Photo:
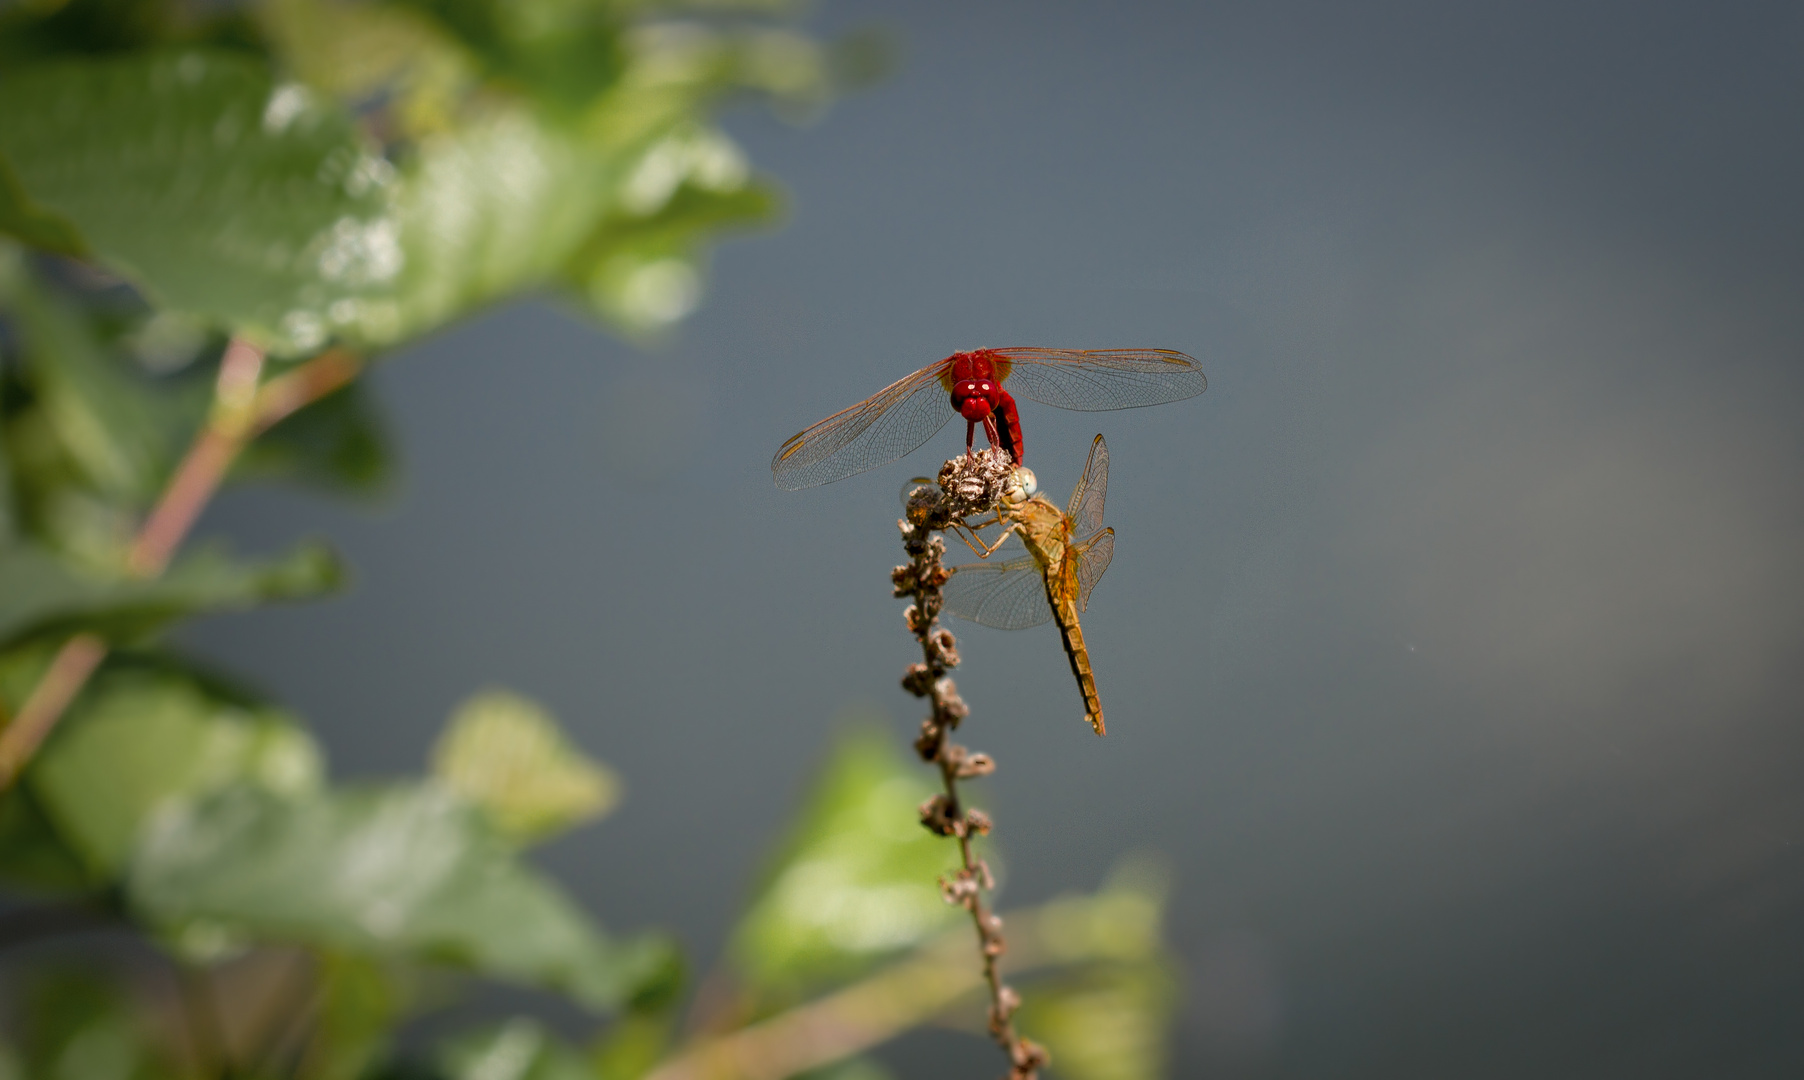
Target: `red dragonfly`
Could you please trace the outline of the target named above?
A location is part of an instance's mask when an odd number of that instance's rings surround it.
[[[1019,347],[960,351],[911,374],[786,440],[770,463],[777,486],[792,490],[828,483],[897,460],[925,443],[956,414],[967,420],[967,452],[971,447],[980,424],[992,446],[1002,447],[1022,464],[1023,445],[1014,394],[1042,403],[1077,411],[1102,411],[1140,407],[1189,398],[1203,392],[1207,385],[1196,359],[1179,351],[1159,349],[1070,350]]]

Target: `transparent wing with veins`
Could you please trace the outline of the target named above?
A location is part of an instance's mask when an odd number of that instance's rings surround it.
[[[1102,434],[1095,437],[1083,474],[1073,491],[1066,513],[1073,536],[1087,536],[1102,528],[1103,522],[1109,460],[1109,453]]]
[[[929,440],[954,416],[941,377],[943,362],[916,371],[861,402],[831,416],[785,441],[770,464],[779,487],[792,490],[828,483],[901,458]]]
[[[1078,606],[1080,611],[1087,611],[1088,597],[1112,560],[1114,536],[1113,529],[1109,528],[1101,531],[1073,548],[1079,559],[1077,570]]]
[[[981,562],[956,567],[943,589],[945,611],[979,624],[1003,630],[1024,629],[1052,621],[1053,613],[1048,601],[1044,579],[1032,555],[997,563]]]
[[[1005,388],[1013,393],[1044,404],[1075,411],[1104,411],[1149,406],[1193,397],[1205,391],[1207,381],[1197,361],[1183,352],[1161,349],[1123,349],[1067,350],[1032,347],[1015,347],[990,350],[999,358],[1010,363],[1010,371],[1001,377]]]

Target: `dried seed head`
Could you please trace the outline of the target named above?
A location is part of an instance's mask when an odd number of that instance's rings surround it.
[[[993,822],[985,812],[977,809],[971,809],[965,815],[965,826],[969,835],[978,836],[984,836],[989,834],[993,827]]]
[[[1012,1068],[1010,1080],[1033,1080],[1037,1070],[1050,1064],[1051,1055],[1043,1046],[1021,1037],[1012,1053]]]
[[[949,904],[969,908],[976,902],[978,895],[978,885],[966,872],[962,870],[950,880],[942,876],[939,880],[943,899]]]
[[[986,753],[978,752],[969,754],[957,763],[957,776],[962,779],[976,778],[991,775],[996,769],[994,760]]]
[[[938,483],[945,497],[944,504],[951,517],[960,518],[990,509],[1009,487],[1015,464],[1007,452],[996,448],[989,448],[946,461],[939,475]]]
[[[959,724],[970,712],[969,706],[956,694],[941,696],[935,714],[937,721],[950,728],[956,728]]]
[[[956,640],[950,632],[940,627],[929,636],[928,644],[941,664],[948,668],[957,667],[960,661],[960,657],[956,647]]]
[[[997,994],[997,999],[990,1009],[989,1020],[991,1031],[999,1035],[1003,1033],[1014,1013],[1020,1006],[1020,997],[1011,987],[1002,986]]]
[[[919,806],[920,819],[924,827],[937,835],[946,836],[956,835],[958,823],[954,822],[949,813],[948,800],[944,794],[934,796]]]
[[[933,672],[925,663],[909,664],[901,684],[904,690],[917,697],[924,697],[932,693],[934,684]]]

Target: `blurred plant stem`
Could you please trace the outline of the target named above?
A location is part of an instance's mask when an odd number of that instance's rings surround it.
[[[912,956],[840,990],[729,1033],[703,1037],[647,1075],[642,1080],[780,1080],[823,1067],[879,1045],[938,1016],[974,992],[988,989],[989,971],[979,972],[968,963],[968,946],[963,932],[949,932],[922,946]],[[1010,914],[1016,924],[1015,967],[1022,970],[1086,960],[1112,959],[1119,946],[1090,929],[1082,912],[1086,903],[1107,911],[1095,902],[1065,900]]]
[[[972,838],[989,834],[992,822],[982,811],[961,805],[957,780],[988,775],[996,768],[992,758],[950,741],[950,734],[970,712],[947,673],[960,662],[955,638],[937,623],[949,574],[942,564],[946,544],[941,533],[970,515],[991,507],[1014,463],[1005,455],[983,452],[949,460],[939,475],[938,489],[920,488],[909,498],[907,518],[899,523],[910,562],[891,572],[895,596],[913,599],[904,619],[923,650],[923,662],[910,665],[901,683],[909,693],[930,699],[932,709],[914,746],[921,757],[939,768],[944,791],[921,806],[921,823],[932,832],[957,840],[961,866],[951,880],[940,879],[944,899],[969,911],[977,933],[983,976],[989,990],[988,1031],[1010,1059],[1010,1080],[1033,1080],[1049,1057],[1044,1049],[1018,1033],[1011,1018],[1021,1002],[1017,993],[1002,981],[998,962],[1006,949],[1002,921],[984,902],[984,891],[995,888],[989,866],[972,854]]]
[[[132,576],[147,579],[159,577],[246,445],[289,415],[352,381],[363,368],[361,357],[340,348],[329,349],[263,384],[265,351],[240,338],[233,338],[222,357],[209,417],[175,470],[127,551],[126,568]],[[84,631],[66,640],[23,702],[16,716],[0,733],[0,792],[9,789],[106,655],[108,644],[97,634]]]

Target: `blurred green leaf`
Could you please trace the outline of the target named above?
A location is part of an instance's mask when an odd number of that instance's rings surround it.
[[[95,972],[63,966],[44,973],[28,984],[24,995],[22,1055],[26,1075],[36,1080],[153,1080],[180,1075],[166,1062],[159,1061],[131,1004],[115,981]]]
[[[406,4],[432,16],[480,62],[485,75],[502,84],[522,89],[553,111],[572,117],[617,81],[625,63],[621,5],[613,0],[405,0]]]
[[[87,891],[94,883],[87,866],[59,835],[28,785],[17,784],[0,796],[0,881],[29,892],[55,895]]]
[[[1029,946],[1039,961],[1072,966],[1051,980],[1032,983],[1022,989],[1023,1006],[1016,1020],[1023,1031],[1052,1050],[1054,1072],[1071,1080],[1158,1080],[1166,1074],[1167,1050],[1178,998],[1178,980],[1162,936],[1163,913],[1169,890],[1169,872],[1162,860],[1147,855],[1127,858],[1093,895],[1061,897],[1010,923],[1033,938]]]
[[[400,89],[404,95],[422,82],[460,81],[468,62],[430,19],[416,11],[390,4],[336,0],[267,0],[257,6],[257,15],[287,70],[309,86],[351,102],[366,100]]]
[[[522,841],[535,841],[606,814],[620,798],[620,782],[613,772],[587,756],[568,741],[548,712],[531,700],[508,691],[488,689],[459,705],[433,753],[433,771],[452,791],[485,810],[502,835]]]
[[[882,958],[921,942],[963,914],[943,901],[935,881],[956,867],[957,850],[919,825],[918,806],[934,792],[923,772],[901,758],[888,735],[876,730],[854,730],[841,736],[824,764],[771,870],[732,938],[731,954],[742,977],[753,987],[792,991],[827,979],[846,977]]]
[[[4,158],[0,158],[0,233],[10,234],[37,248],[72,256],[86,254],[86,245],[71,223],[33,202]]]
[[[780,215],[781,202],[774,188],[751,180],[723,190],[708,190],[686,181],[647,217],[616,221],[598,232],[570,264],[569,271],[596,310],[625,328],[640,331],[655,330],[682,318],[699,302],[701,285],[700,259],[704,241],[727,229],[753,227],[771,222]]]
[[[248,445],[234,466],[233,481],[284,480],[351,494],[371,494],[383,490],[393,477],[393,444],[382,416],[365,385],[358,380],[292,414]]]
[[[1141,853],[1125,858],[1111,873],[1097,892],[1087,895],[1060,896],[1035,909],[1036,934],[1047,962],[1072,963],[1103,959],[1135,962],[1163,954],[1163,920],[1170,887],[1170,872],[1162,858]]]
[[[467,1033],[448,1042],[436,1056],[439,1067],[448,1080],[596,1080],[580,1052],[554,1037],[540,1022],[524,1018],[515,1018],[499,1025]]]
[[[87,312],[43,282],[21,270],[5,292],[5,311],[13,318],[20,342],[21,378],[31,397],[29,414],[15,407],[10,437],[17,460],[31,467],[33,486],[45,485],[44,473],[57,471],[63,461],[83,486],[133,508],[149,503],[206,415],[211,387],[189,381],[152,383],[142,371],[131,370]],[[34,434],[40,437],[38,446],[28,442]]]
[[[142,915],[186,941],[253,939],[296,942],[448,964],[485,975],[557,990],[592,1008],[614,1008],[669,964],[668,948],[656,941],[610,942],[551,882],[520,862],[474,809],[437,785],[387,787],[288,800],[256,788],[238,787],[161,815],[137,852],[127,893]]]
[[[368,1075],[371,1067],[382,1058],[391,1044],[395,1026],[404,1017],[408,1003],[406,989],[394,971],[376,959],[339,950],[322,949],[315,952],[316,993],[319,1004],[316,1024],[307,1053],[310,1080],[358,1080]]]
[[[242,609],[266,602],[312,597],[337,587],[343,579],[341,564],[329,550],[316,543],[302,543],[281,559],[256,563],[235,562],[217,550],[202,550],[179,561],[163,576],[153,580],[86,573],[38,547],[22,543],[0,544],[0,647],[40,634],[65,633],[88,628],[117,641],[139,637],[173,618],[203,613]]]
[[[1167,965],[1154,960],[1138,964],[1104,966],[1048,984],[1038,984],[1023,991],[1023,1003],[1016,1020],[1024,1034],[1044,1044],[1052,1053],[1052,1071],[1069,1080],[1161,1080],[1166,1074],[1170,1024],[1177,1001],[1177,981]]]
[[[71,708],[28,774],[30,786],[64,838],[75,847],[98,878],[111,878],[121,871],[147,821],[173,798],[188,798],[235,783],[255,783],[282,794],[301,794],[318,788],[322,770],[319,752],[310,737],[279,711],[228,698],[188,673],[169,666],[154,668],[108,665]]]
[[[482,304],[519,291],[551,283],[555,273],[586,238],[609,203],[620,165],[614,156],[544,123],[525,108],[501,107],[456,129],[423,138],[406,172],[399,201],[400,243],[406,262],[395,281],[393,307],[367,307],[357,331],[372,341],[389,341],[442,324]]]
[[[629,1010],[616,1019],[590,1051],[588,1063],[592,1080],[638,1080],[649,1072],[665,1055],[678,1025],[674,1001],[662,1008]]]
[[[877,1062],[867,1057],[853,1057],[799,1075],[793,1080],[891,1080],[893,1074]]]
[[[388,202],[391,168],[368,152],[346,116],[297,84],[276,84],[264,62],[236,51],[188,49],[173,53],[55,61],[8,72],[0,82],[0,151],[33,201],[73,224],[105,262],[123,271],[163,306],[209,317],[277,349],[292,352],[315,348],[338,326],[360,321],[363,298],[394,280],[403,260]]]

